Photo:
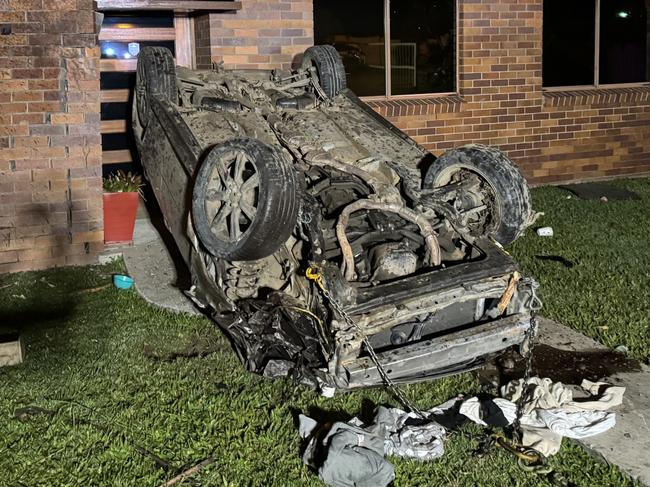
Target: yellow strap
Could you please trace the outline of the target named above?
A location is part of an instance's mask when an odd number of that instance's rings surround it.
[[[540,453],[533,449],[518,445],[499,434],[495,434],[494,437],[496,441],[496,444],[521,460],[531,463],[543,462],[544,458]]]

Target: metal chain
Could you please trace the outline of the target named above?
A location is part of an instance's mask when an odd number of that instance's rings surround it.
[[[385,384],[389,387],[392,392],[401,404],[404,407],[409,411],[414,413],[420,417],[426,419],[427,415],[411,402],[395,382],[391,380],[380,361],[376,353],[363,329],[352,319],[327,289],[322,275],[317,271],[311,274],[308,270],[307,277],[315,281],[324,296],[342,319],[359,333],[368,351],[370,357],[376,366],[380,376]]]
[[[530,325],[525,334],[524,343],[528,348],[525,352],[525,366],[522,385],[522,390],[520,395],[516,402],[516,415],[513,424],[513,437],[517,442],[521,443],[523,434],[522,434],[520,421],[523,414],[523,408],[525,403],[529,400],[532,389],[529,384],[532,372],[532,368],[533,352],[538,326],[537,322],[536,311],[531,309]]]
[[[532,389],[529,384],[532,373],[533,363],[533,352],[538,330],[537,313],[542,307],[542,303],[536,292],[539,285],[536,281],[530,278],[524,278],[521,283],[529,287],[531,295],[526,305],[530,312],[530,327],[526,330],[523,345],[528,348],[523,350],[524,354],[525,365],[521,393],[516,402],[516,415],[513,424],[513,437],[517,442],[521,443],[523,435],[521,428],[521,420],[524,404],[529,400]]]

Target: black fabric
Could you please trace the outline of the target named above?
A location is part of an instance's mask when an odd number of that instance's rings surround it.
[[[579,198],[586,200],[598,200],[605,196],[609,200],[637,200],[641,198],[635,193],[626,189],[603,183],[583,183],[577,184],[560,186],[561,188],[569,191]]]

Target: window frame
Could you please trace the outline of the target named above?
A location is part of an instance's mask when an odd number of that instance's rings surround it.
[[[548,87],[544,86],[544,81],[542,78],[542,90],[550,92],[565,91],[593,90],[598,89],[646,87],[650,86],[650,80],[646,81],[625,83],[599,83],[600,79],[600,30],[601,0],[593,0],[595,3],[595,21],[594,40],[595,44],[594,53],[594,83],[586,85],[565,85]],[[542,51],[542,64],[544,54]],[[542,49],[543,47],[543,38],[542,40]],[[645,61],[650,63],[650,60]]]
[[[446,92],[432,92],[413,94],[391,95],[392,82],[391,55],[390,4],[391,0],[383,0],[384,12],[384,60],[386,68],[385,70],[385,90],[386,94],[380,95],[360,96],[362,100],[371,102],[378,101],[384,101],[406,99],[418,99],[459,95],[459,85],[460,81],[459,70],[460,66],[459,59],[460,36],[459,33],[460,23],[459,6],[460,0],[454,0],[454,14],[455,38],[454,42],[455,46],[454,52],[455,74],[455,90]]]

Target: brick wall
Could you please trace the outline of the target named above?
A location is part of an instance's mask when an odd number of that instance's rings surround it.
[[[558,92],[542,92],[542,0],[459,0],[459,96],[372,102],[372,106],[436,155],[449,148],[472,142],[499,146],[520,166],[531,183],[553,183],[650,172],[650,87]]]
[[[99,119],[99,53],[95,31],[94,2],[90,0],[0,0],[0,23],[12,25],[12,34],[0,36],[0,273],[96,261],[96,252],[102,247],[101,146]]]
[[[235,13],[213,13],[197,18],[195,25],[197,56],[197,67],[208,68],[212,62],[224,62],[228,68],[253,69],[288,68],[297,61],[304,50],[313,44],[313,8],[311,0],[242,0],[242,9]]]

